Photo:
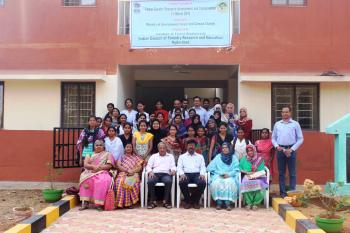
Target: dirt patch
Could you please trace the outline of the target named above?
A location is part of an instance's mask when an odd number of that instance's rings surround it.
[[[315,221],[315,217],[320,214],[324,213],[324,209],[323,209],[317,205],[312,204],[308,204],[308,206],[306,207],[298,207],[297,209],[301,212],[307,217],[310,218],[314,223]],[[343,212],[338,212],[336,213],[345,217],[342,233],[349,233],[350,231],[350,213],[346,211],[341,211]]]
[[[12,210],[15,207],[21,207],[28,206],[34,208],[34,213],[38,212],[44,208],[50,205],[50,203],[45,203],[45,202],[42,196],[41,190],[0,190],[0,232],[3,232],[8,229],[25,219],[25,217],[19,217],[15,216]]]

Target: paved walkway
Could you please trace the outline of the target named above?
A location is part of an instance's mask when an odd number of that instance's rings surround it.
[[[52,225],[42,232],[51,233],[85,233],[89,232],[100,233],[114,232],[133,233],[151,233],[162,232],[160,233],[172,232],[181,233],[179,232],[193,233],[197,232],[244,233],[291,233],[293,232],[273,210],[260,209],[257,211],[247,211],[243,209],[235,209],[230,212],[225,210],[216,211],[214,208],[197,210],[193,209],[188,210],[182,209],[171,209],[169,210],[159,207],[152,210],[138,208],[130,210],[122,210],[98,212],[97,210],[91,209],[83,211],[78,211],[78,208],[74,208],[59,219]]]

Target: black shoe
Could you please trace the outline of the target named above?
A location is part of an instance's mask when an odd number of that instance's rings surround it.
[[[184,208],[185,209],[190,209],[191,208],[191,204],[187,203],[185,203]]]
[[[195,209],[200,209],[200,205],[198,204],[194,204],[193,207]]]

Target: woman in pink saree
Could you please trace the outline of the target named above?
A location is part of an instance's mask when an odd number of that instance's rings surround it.
[[[93,203],[99,211],[102,211],[105,201],[108,190],[111,186],[112,178],[108,171],[114,166],[114,159],[112,154],[104,150],[104,142],[101,140],[97,140],[94,145],[94,152],[91,156],[87,155],[84,162],[84,166],[85,170],[81,173],[80,177],[79,186],[79,191],[80,199],[82,202],[82,206],[79,210],[84,210],[89,208],[89,204]]]

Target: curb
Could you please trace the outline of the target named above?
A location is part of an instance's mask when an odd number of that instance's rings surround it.
[[[274,211],[280,215],[280,216],[286,223],[289,226],[297,233],[327,233],[321,229],[299,211],[285,201],[284,199],[280,198],[273,198],[272,203],[272,207]]]
[[[76,206],[78,201],[75,195],[69,195],[64,197],[59,201],[54,203],[50,206],[47,207],[31,217],[21,222],[15,226],[4,232],[5,233],[38,233],[45,229],[45,228],[49,226],[61,216]]]

